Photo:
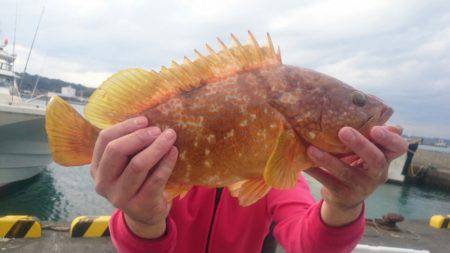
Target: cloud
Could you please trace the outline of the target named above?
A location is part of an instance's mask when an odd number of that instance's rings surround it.
[[[63,58],[54,57],[48,54],[43,53],[38,49],[32,51],[31,59],[29,63],[27,72],[36,73],[51,78],[64,80],[72,82],[86,85],[94,88],[112,74],[112,72],[105,72],[101,71],[87,70],[80,62],[67,60]],[[29,48],[21,45],[16,45],[16,52],[17,56],[16,65],[16,71],[22,72],[26,62],[27,56],[29,52]]]
[[[296,1],[292,0],[210,1],[196,0],[151,2],[142,0],[124,2],[117,0],[77,0],[67,1],[47,0],[45,14],[36,46],[31,59],[29,71],[91,86],[97,86],[110,74],[124,68],[137,67],[158,69],[162,65],[167,65],[173,59],[178,60],[185,56],[193,57],[192,49],[197,48],[201,50],[205,42],[215,45],[215,37],[220,36],[229,43],[228,35],[231,31],[244,41],[249,28],[261,40],[265,32],[269,31],[275,42],[281,46],[283,63],[311,68],[333,76],[362,90],[377,95],[395,108],[395,112],[392,122],[404,125],[406,133],[421,135],[436,135],[450,138],[450,77],[448,69],[450,65],[450,7],[445,0],[425,1],[411,0],[389,1],[378,0],[358,1],[354,0]],[[22,65],[37,22],[38,16],[44,1],[21,0],[19,4],[18,43],[18,66]],[[15,0],[3,0],[0,13],[2,34],[11,38],[14,22]]]

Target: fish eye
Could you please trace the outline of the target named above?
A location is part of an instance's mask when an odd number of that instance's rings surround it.
[[[354,91],[351,95],[352,100],[353,104],[358,105],[356,106],[362,107],[366,104],[367,98],[365,94],[361,92],[357,91]]]

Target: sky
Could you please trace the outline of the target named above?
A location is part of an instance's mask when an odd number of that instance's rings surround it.
[[[45,12],[27,72],[94,87],[99,86],[108,76],[121,69],[136,67],[158,70],[162,65],[169,65],[171,60],[181,60],[184,56],[193,57],[194,47],[204,52],[203,46],[206,41],[214,46],[217,35],[229,43],[229,34],[233,33],[245,43],[247,30],[251,30],[261,42],[266,32],[270,33],[274,42],[281,47],[283,63],[312,69],[333,76],[363,91],[380,97],[396,111],[389,123],[403,126],[406,134],[431,137],[450,138],[450,6],[447,1],[381,0],[351,1],[247,0],[211,1],[146,1],[46,0],[0,0],[0,39],[8,37],[12,45],[16,2],[18,7],[18,17],[16,41],[17,69],[22,71],[41,9],[45,4]]]

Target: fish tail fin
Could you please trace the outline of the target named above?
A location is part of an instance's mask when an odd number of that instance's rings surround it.
[[[46,109],[45,126],[48,138],[49,145],[52,155],[53,160],[60,165],[69,166],[74,166],[88,164],[91,162],[94,145],[100,130],[87,121],[71,106],[61,98],[57,96],[53,96]]]

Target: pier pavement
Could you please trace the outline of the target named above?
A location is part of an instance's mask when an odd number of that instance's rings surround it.
[[[363,238],[360,243],[375,246],[402,247],[402,248],[425,249],[435,253],[448,253],[450,248],[450,229],[435,229],[428,226],[428,221],[420,220],[406,220],[398,224],[400,229],[399,232],[385,230],[372,226],[367,225]],[[94,252],[98,253],[109,252],[115,252],[114,248],[109,237],[95,238],[70,238],[68,231],[57,231],[44,229],[41,239],[0,239],[0,252],[25,253],[45,252],[84,253]],[[44,227],[49,225],[55,228],[67,227],[68,223],[53,223],[43,222]],[[283,250],[279,245],[275,253],[283,253]]]

